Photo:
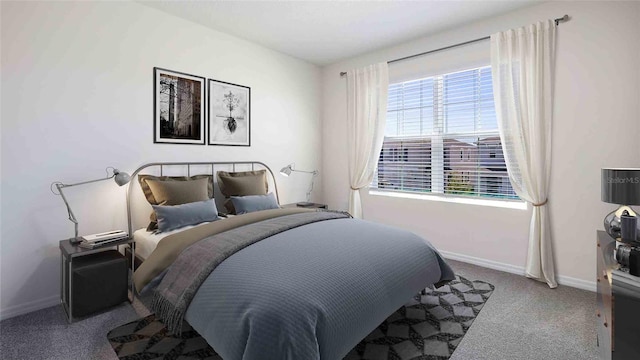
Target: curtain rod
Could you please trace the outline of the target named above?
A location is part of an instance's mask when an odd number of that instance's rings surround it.
[[[398,62],[425,55],[445,50],[465,45],[485,40],[490,39],[490,36],[486,36],[484,37],[475,39],[460,43],[428,51],[400,58],[388,61],[386,62],[389,64],[396,62]],[[561,22],[565,22],[569,20],[569,15],[565,15],[562,17],[554,19],[556,26]],[[340,77],[345,76],[348,72],[340,72]]]

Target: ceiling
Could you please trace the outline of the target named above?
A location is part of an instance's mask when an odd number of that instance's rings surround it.
[[[499,1],[311,1],[227,1],[202,0],[196,1],[138,0],[145,5],[225,33],[257,43],[272,49],[318,65],[330,64],[346,58],[404,42],[478,20],[532,5],[537,0]]]

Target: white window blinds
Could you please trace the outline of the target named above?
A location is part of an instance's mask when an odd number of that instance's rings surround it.
[[[483,67],[389,85],[387,117],[384,141],[372,187],[381,190],[509,199],[517,199],[508,178],[498,130],[493,99],[491,67]]]

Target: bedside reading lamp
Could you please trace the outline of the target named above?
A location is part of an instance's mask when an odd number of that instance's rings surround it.
[[[78,222],[74,214],[71,209],[69,204],[66,198],[63,193],[62,189],[64,188],[81,185],[97,182],[114,178],[114,181],[120,186],[127,184],[130,180],[130,175],[125,172],[120,172],[119,170],[112,167],[106,167],[107,176],[109,173],[109,169],[111,169],[113,173],[112,175],[107,177],[94,180],[86,181],[73,184],[66,184],[59,182],[55,182],[51,184],[52,188],[52,192],[57,195],[61,196],[67,208],[70,221],[74,223],[75,229],[75,233],[74,237],[71,241],[71,243],[77,243],[81,240],[78,236]],[[53,191],[54,184],[58,191],[57,194]]]
[[[601,201],[621,205],[620,207],[606,216],[604,220],[604,226],[606,231],[612,238],[637,245],[640,244],[640,230],[638,230],[638,213],[631,208],[630,205],[640,205],[640,169],[604,168],[601,171],[602,180],[601,187]]]
[[[308,206],[313,204],[309,202],[311,193],[313,189],[315,177],[320,173],[316,170],[312,171],[307,171],[297,170],[293,169],[293,164],[290,164],[280,170],[280,174],[286,177],[288,177],[293,172],[297,172],[308,173],[312,174],[311,185],[309,190],[306,195],[306,202],[301,202],[297,203],[297,205],[304,206]]]

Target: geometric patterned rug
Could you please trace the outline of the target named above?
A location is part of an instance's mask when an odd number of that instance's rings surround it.
[[[495,286],[482,281],[471,281],[456,275],[456,279],[437,289],[427,288],[426,295],[419,294],[389,317],[353,349],[345,358],[349,360],[356,359],[395,360],[399,359],[442,360],[448,359],[456,348],[493,291]]]
[[[410,359],[429,360],[448,360],[493,291],[494,285],[481,281],[471,281],[456,275],[456,279],[437,289],[427,288],[425,294],[419,294],[389,317],[350,351],[345,360],[367,359],[376,360],[406,360]],[[217,360],[221,359],[202,337],[185,322],[180,336],[170,335],[165,326],[153,315],[125,324],[110,331],[107,336],[119,360],[163,359],[167,360],[182,359],[196,359]]]

